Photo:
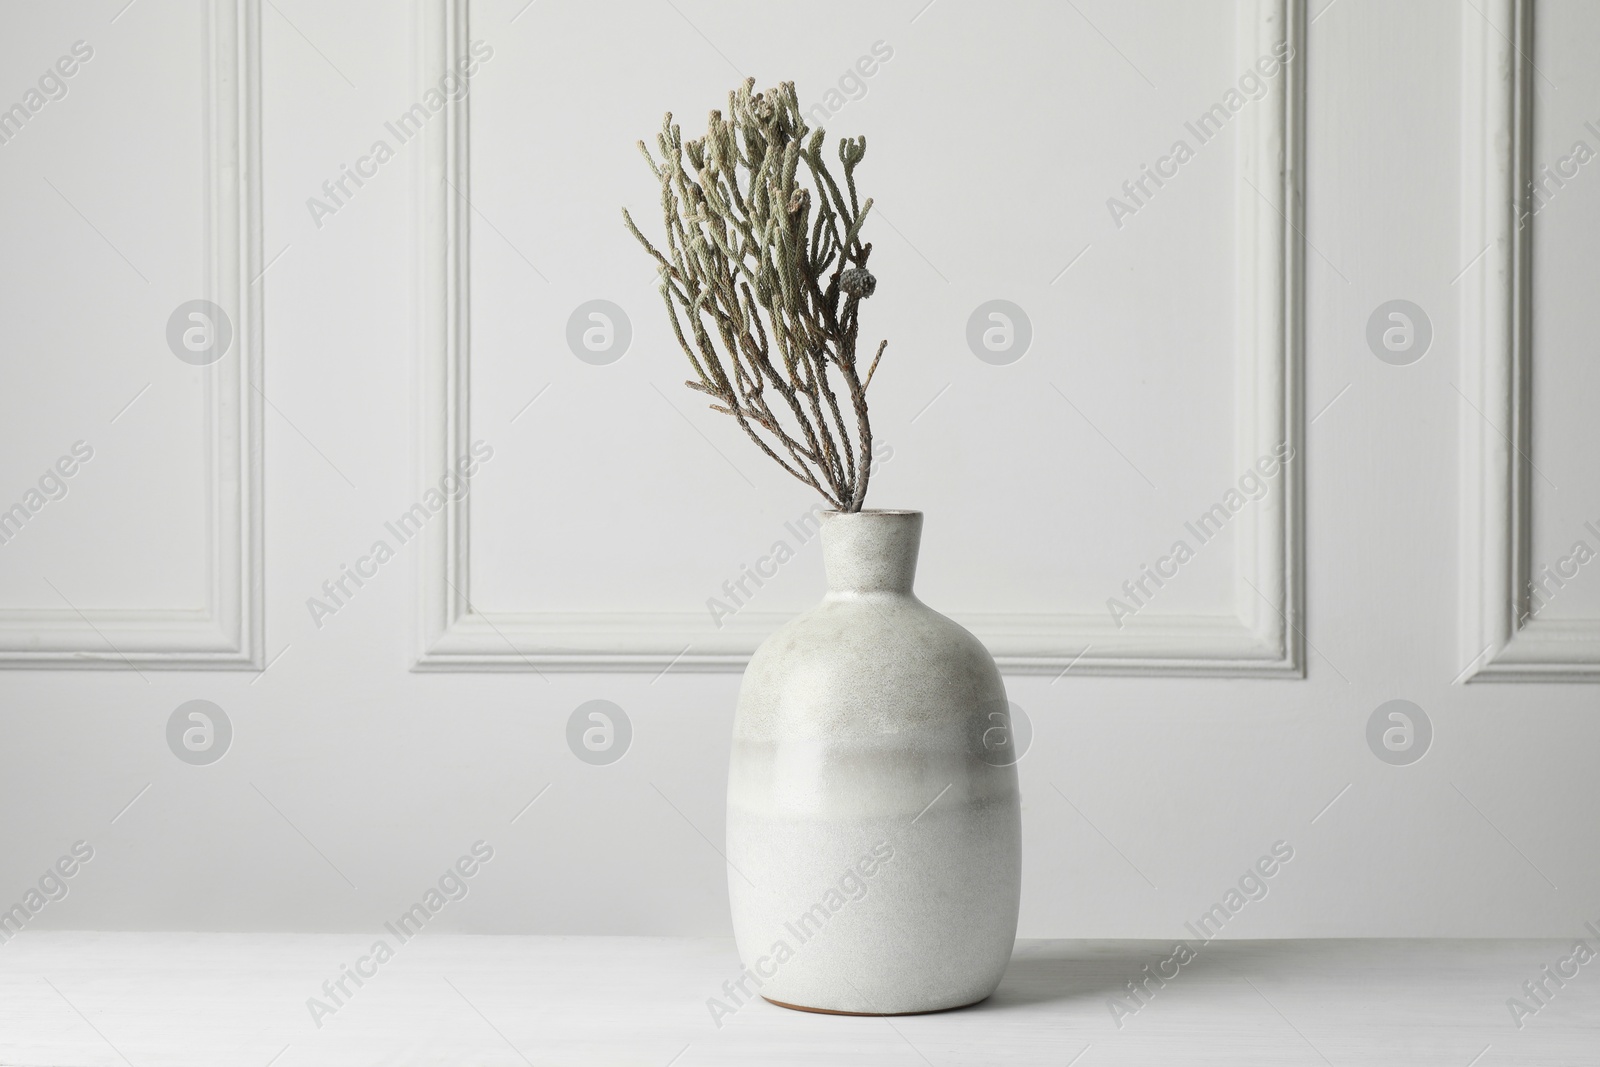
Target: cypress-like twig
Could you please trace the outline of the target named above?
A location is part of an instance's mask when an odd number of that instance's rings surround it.
[[[873,200],[859,200],[854,173],[866,153],[866,137],[841,139],[838,153],[845,180],[842,191],[821,153],[826,131],[806,126],[792,82],[759,93],[750,79],[729,95],[727,114],[712,110],[704,138],[686,141],[668,113],[656,141],[659,162],[642,140],[638,144],[661,188],[665,254],[644,236],[624,208],[625,225],[657,264],[661,292],[675,336],[695,372],[685,385],[710,397],[711,409],[730,415],[767,456],[844,512],[861,511],[870,478],[872,441],[866,393],[888,341],[882,341],[863,379],[856,364],[861,302],[874,293],[877,281],[866,266],[873,246],[860,237]]]

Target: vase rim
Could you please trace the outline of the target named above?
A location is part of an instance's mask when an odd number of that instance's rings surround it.
[[[835,517],[851,515],[874,516],[907,516],[924,514],[919,509],[863,509],[857,512],[846,512],[835,509],[824,509],[822,515]]]

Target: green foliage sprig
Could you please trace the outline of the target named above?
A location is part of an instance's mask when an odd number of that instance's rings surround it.
[[[676,337],[696,374],[686,385],[711,397],[712,409],[732,416],[764,453],[843,512],[861,510],[870,477],[871,435],[866,393],[887,342],[883,340],[864,376],[859,373],[856,352],[861,301],[873,295],[877,282],[866,266],[873,245],[860,239],[873,200],[859,200],[854,173],[866,154],[866,137],[841,139],[842,188],[822,155],[825,130],[806,126],[792,82],[758,93],[751,78],[729,95],[727,116],[713,109],[705,137],[686,141],[668,113],[658,136],[659,163],[642,140],[639,148],[660,183],[666,253],[655,248],[623,210],[626,226],[658,264],[662,295]]]

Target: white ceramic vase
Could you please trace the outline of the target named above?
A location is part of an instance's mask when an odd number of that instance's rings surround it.
[[[745,671],[736,715],[730,765],[726,841],[733,923],[745,974],[740,987],[785,1006],[839,1013],[892,1014],[938,1011],[982,1001],[996,989],[1012,953],[1018,912],[1021,858],[1018,780],[1003,682],[991,656],[970,632],[921,603],[912,593],[923,515],[914,511],[865,511],[855,514],[825,513],[821,534],[829,589],[819,605],[785,625],[762,644]]]

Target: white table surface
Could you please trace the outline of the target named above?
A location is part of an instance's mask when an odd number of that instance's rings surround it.
[[[25,933],[0,946],[0,1064],[297,1067],[340,1064],[623,1064],[682,1067],[709,1064],[906,1065],[1045,1064],[1078,1067],[1143,1064],[1466,1066],[1600,1064],[1600,959],[1588,963],[1518,1029],[1505,1002],[1571,950],[1571,941],[1215,941],[1140,1010],[1116,1023],[1107,1001],[1143,967],[1170,954],[1171,943],[1150,941],[1023,941],[996,996],[978,1007],[937,1015],[883,1019],[815,1015],[750,1002],[717,1028],[705,1003],[740,972],[730,940],[420,935],[382,967],[318,1029],[305,1002],[369,947],[381,930],[369,935]]]

